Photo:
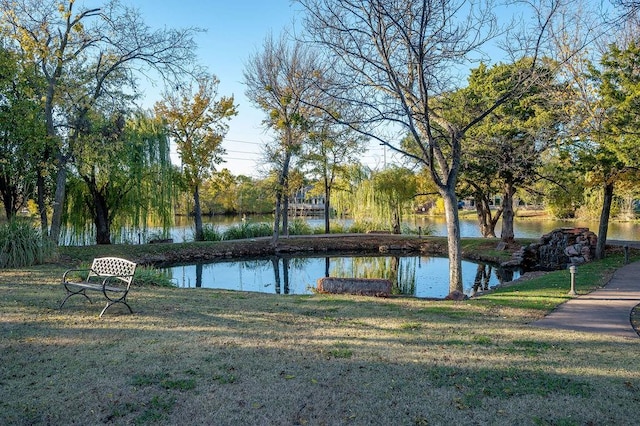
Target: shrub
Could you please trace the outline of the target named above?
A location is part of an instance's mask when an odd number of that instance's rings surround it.
[[[344,223],[337,223],[333,222],[331,223],[330,224],[330,233],[334,234],[338,234],[347,233],[348,231]]]
[[[34,265],[38,263],[42,263],[54,254],[54,246],[48,239],[44,238],[39,230],[28,220],[14,219],[0,226],[0,268],[17,268]]]
[[[289,235],[312,235],[314,232],[313,228],[303,219],[295,219],[288,224]]]
[[[248,238],[265,237],[273,235],[273,228],[268,223],[250,223],[246,222],[239,225],[231,226],[224,232],[223,237],[224,240],[244,239]]]
[[[133,285],[150,286],[173,287],[175,286],[171,279],[167,275],[161,271],[152,267],[137,267],[134,277]]]
[[[211,224],[205,224],[203,227],[203,241],[221,241],[223,238],[223,233],[218,230],[220,229],[216,226]]]
[[[390,231],[390,227],[381,223],[377,223],[370,221],[362,221],[358,222],[354,222],[350,228],[350,232],[355,233],[366,233],[372,231]]]

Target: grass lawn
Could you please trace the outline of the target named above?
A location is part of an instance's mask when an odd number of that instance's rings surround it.
[[[361,425],[604,425],[637,423],[640,412],[640,341],[602,335],[536,328],[528,324],[567,299],[568,272],[553,272],[465,302],[438,302],[404,298],[376,298],[324,295],[286,296],[210,290],[138,286],[130,294],[133,316],[123,307],[113,307],[99,320],[102,301],[95,294],[93,306],[80,297],[70,299],[62,310],[57,309],[64,294],[59,282],[65,266],[46,265],[0,273],[0,424],[84,424]],[[577,291],[584,292],[605,283],[612,270],[621,265],[621,255],[578,268]]]

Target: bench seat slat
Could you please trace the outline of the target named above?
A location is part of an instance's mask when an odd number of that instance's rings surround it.
[[[122,288],[110,286],[104,286],[100,284],[81,282],[73,283],[75,282],[68,282],[67,284],[82,288],[93,290],[100,291],[104,290],[114,292],[124,292],[128,290],[126,288]]]

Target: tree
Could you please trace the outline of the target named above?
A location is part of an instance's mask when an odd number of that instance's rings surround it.
[[[327,55],[326,61],[340,78],[325,89],[328,94],[351,105],[353,113],[334,118],[351,126],[407,157],[420,162],[428,170],[444,201],[448,236],[448,251],[450,263],[450,285],[452,290],[462,290],[460,231],[456,191],[462,148],[462,140],[466,133],[494,109],[511,97],[517,97],[531,79],[531,73],[523,75],[484,111],[471,117],[462,126],[447,120],[439,108],[438,101],[441,94],[454,92],[457,81],[453,71],[466,66],[478,50],[489,45],[498,33],[490,2],[481,4],[454,0],[374,0],[357,0],[346,2],[338,0],[297,0],[307,12],[305,24],[312,40],[324,48]],[[554,6],[540,19],[541,27],[531,31],[532,45],[520,47],[525,56],[536,57],[549,17],[556,11]],[[419,156],[402,149],[398,144],[397,129],[402,134],[410,134],[416,142]],[[359,122],[349,121],[355,116]]]
[[[160,218],[164,226],[169,225],[167,216],[171,213],[171,190],[173,178],[169,152],[168,139],[161,126],[150,117],[139,115],[128,120],[119,112],[109,116],[93,110],[87,117],[82,135],[76,141],[75,152],[77,156],[72,168],[66,213],[64,217],[69,225],[80,229],[89,221],[93,222],[97,244],[110,244],[112,227],[115,220],[137,227],[146,226],[147,219]]]
[[[276,134],[276,144],[265,150],[267,161],[276,167],[278,174],[277,184],[275,189],[276,199],[273,243],[278,242],[281,218],[283,232],[287,232],[288,195],[289,189],[289,172],[293,157],[301,153],[301,147],[309,129],[309,122],[312,111],[301,99],[307,99],[314,94],[313,77],[318,75],[320,68],[313,53],[304,47],[302,43],[289,43],[283,35],[277,41],[270,35],[264,41],[262,51],[252,55],[246,65],[244,73],[244,81],[247,86],[246,95],[253,103],[268,115],[264,122],[266,127]]]
[[[47,141],[44,125],[42,109],[33,86],[37,84],[37,77],[21,67],[18,55],[0,47],[0,194],[6,217],[10,221],[22,207],[25,207],[28,200],[34,197],[35,187],[39,177],[43,176],[43,169],[47,167],[39,162],[39,150],[44,149]]]
[[[325,201],[324,208],[324,217],[325,233],[330,233],[331,203],[332,189],[341,182],[339,178],[347,172],[349,166],[358,162],[358,156],[364,152],[363,138],[346,127],[332,125],[332,121],[322,120],[318,129],[310,133],[305,156],[305,162],[312,174],[319,177],[319,181]]]
[[[514,240],[514,215],[513,198],[517,189],[530,186],[538,179],[543,154],[555,141],[560,127],[555,94],[557,90],[553,63],[549,60],[547,64],[540,64],[535,71],[536,77],[518,97],[509,99],[496,108],[480,123],[466,133],[462,178],[473,190],[481,229],[484,236],[495,236],[494,229],[498,219],[502,216],[501,241],[510,242]],[[499,64],[489,68],[483,64],[472,71],[468,87],[453,96],[449,110],[455,110],[455,105],[461,105],[459,120],[464,121],[464,116],[469,114],[476,115],[487,110],[496,99],[502,97],[522,73],[530,72],[532,66],[530,58],[512,64]],[[502,194],[502,203],[492,218],[489,200],[497,193]]]
[[[57,143],[55,150],[45,151],[41,161],[47,163],[55,161],[57,169],[50,238],[57,243],[59,237],[65,198],[65,189],[68,162],[75,156],[74,145],[83,128],[88,116],[100,99],[123,101],[127,100],[115,95],[127,88],[136,93],[136,76],[153,69],[169,80],[191,72],[195,47],[192,39],[195,29],[174,30],[167,28],[152,32],[144,23],[138,11],[123,5],[118,0],[110,0],[101,8],[80,7],[79,11],[75,10],[76,1],[40,0],[0,0],[0,11],[3,17],[2,31],[17,50],[24,53],[22,60],[36,68],[45,80],[45,88],[42,93],[47,136]],[[45,228],[47,219],[44,206],[40,206]]]
[[[218,172],[215,173],[208,179],[203,182],[201,194],[201,204],[207,207],[209,215],[220,212],[227,213],[234,213],[237,194],[237,180],[228,169],[224,168]]]
[[[417,181],[413,173],[409,170],[405,168],[395,167],[391,167],[374,174],[373,179],[375,199],[384,208],[387,218],[391,224],[391,229],[394,234],[401,234],[401,223],[404,211],[410,206],[417,192]]]
[[[640,75],[637,70],[640,59],[640,46],[632,41],[625,49],[613,44],[601,60],[601,71],[592,66],[592,78],[596,80],[601,106],[604,116],[599,143],[591,155],[593,165],[597,165],[603,175],[604,191],[603,206],[600,218],[596,258],[604,258],[608,225],[616,182],[629,173],[637,173],[640,162],[640,118],[637,113],[640,108]]]
[[[237,109],[233,96],[217,98],[219,81],[215,76],[199,78],[197,82],[197,91],[190,85],[173,92],[165,94],[164,99],[155,105],[156,116],[164,118],[170,135],[175,142],[182,162],[182,167],[187,184],[192,194],[194,203],[195,235],[195,240],[201,242],[204,238],[203,233],[202,214],[200,202],[200,190],[203,183],[223,160],[222,156],[225,152],[221,144],[228,130],[227,121],[237,114]]]

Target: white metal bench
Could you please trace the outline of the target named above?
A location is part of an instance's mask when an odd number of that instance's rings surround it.
[[[132,314],[133,312],[126,300],[134,275],[136,267],[136,263],[123,259],[115,257],[95,258],[90,269],[69,269],[63,275],[62,282],[67,294],[60,306],[61,309],[65,303],[71,296],[78,295],[84,295],[92,304],[92,301],[86,293],[86,290],[102,292],[107,301],[106,305],[100,314],[100,318],[108,308],[114,304],[121,303],[125,305]],[[77,272],[88,272],[88,277],[83,281],[79,282],[69,281],[70,277]]]

